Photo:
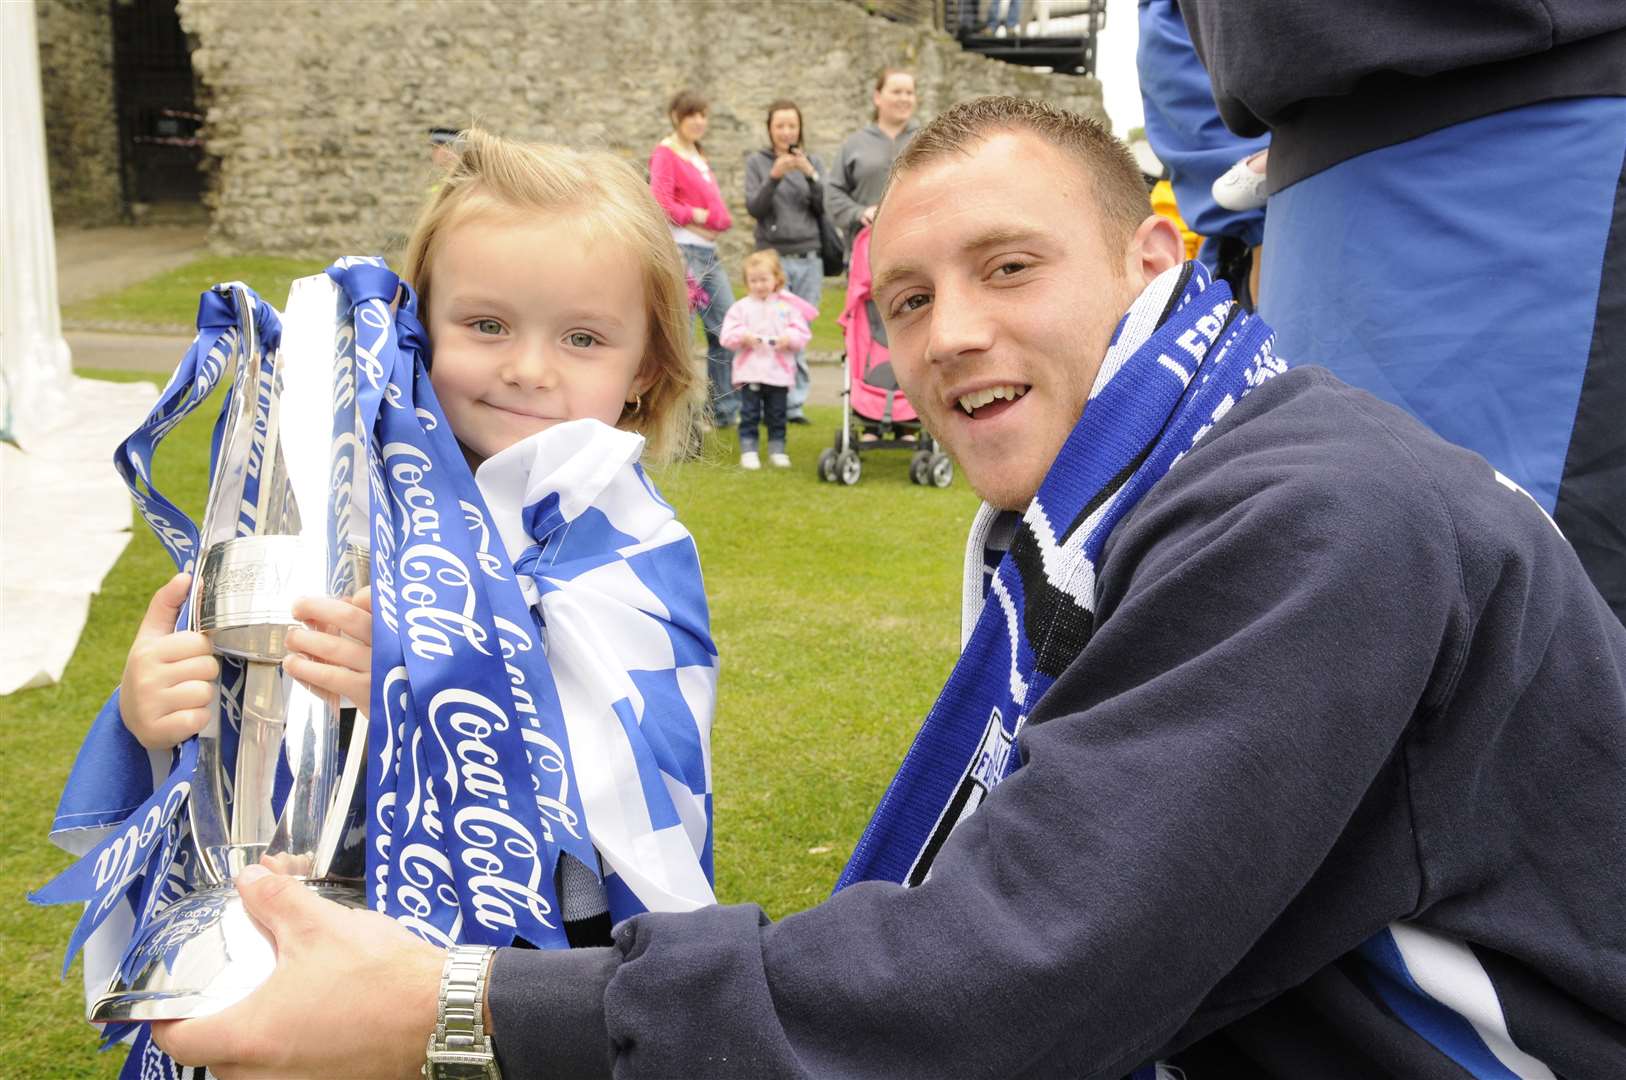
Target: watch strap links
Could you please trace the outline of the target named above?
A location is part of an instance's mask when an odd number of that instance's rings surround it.
[[[491,1040],[484,1027],[484,1007],[486,983],[495,949],[489,946],[455,946],[448,952],[441,978],[435,1029],[430,1036],[422,1075],[428,1080],[501,1080]]]

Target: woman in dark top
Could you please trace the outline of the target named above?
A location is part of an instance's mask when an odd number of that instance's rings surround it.
[[[755,222],[755,245],[758,250],[771,248],[779,254],[790,292],[816,306],[820,303],[823,281],[818,215],[822,213],[824,165],[818,158],[805,152],[801,111],[794,101],[779,99],[768,106],[766,126],[770,145],[749,154],[746,161],[746,205]],[[797,352],[795,382],[787,398],[787,420],[806,424],[803,408],[809,389],[809,372],[805,351]]]

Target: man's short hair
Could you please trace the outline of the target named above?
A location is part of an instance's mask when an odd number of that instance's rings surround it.
[[[895,159],[888,185],[903,173],[951,154],[969,155],[973,148],[1000,132],[1031,132],[1058,149],[1076,158],[1086,170],[1108,239],[1126,244],[1140,223],[1151,213],[1147,192],[1138,164],[1127,147],[1097,122],[1039,100],[1006,96],[989,96],[958,103],[922,128]]]

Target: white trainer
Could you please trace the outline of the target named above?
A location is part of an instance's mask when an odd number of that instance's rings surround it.
[[[791,461],[787,453],[780,452],[778,453],[771,453],[769,458],[770,462],[774,467],[781,468],[787,468],[791,466]]]
[[[1266,187],[1267,182],[1265,171],[1255,171],[1251,164],[1257,163],[1267,151],[1260,151],[1234,164],[1211,184],[1211,193],[1216,203],[1223,208],[1237,212],[1244,212],[1265,206],[1268,198]]]
[[[740,460],[740,468],[747,470],[757,470],[761,468],[761,463],[759,455],[757,451],[746,451],[741,453]]]

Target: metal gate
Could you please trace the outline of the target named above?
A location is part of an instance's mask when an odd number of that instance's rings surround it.
[[[127,208],[138,203],[200,203],[203,190],[201,124],[203,118],[196,105],[190,49],[176,10],[176,0],[112,0],[114,81],[119,133],[123,197]]]

